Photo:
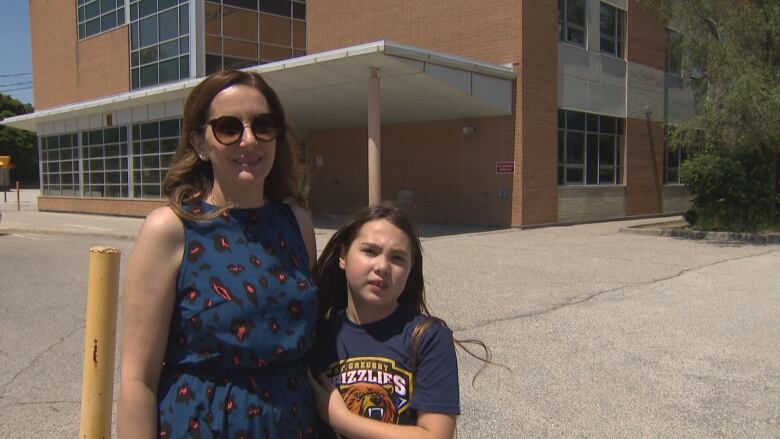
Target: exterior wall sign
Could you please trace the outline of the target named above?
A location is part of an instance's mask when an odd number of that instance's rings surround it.
[[[500,161],[496,163],[496,174],[515,174],[515,161]]]

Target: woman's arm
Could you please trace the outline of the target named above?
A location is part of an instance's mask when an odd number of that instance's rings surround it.
[[[418,414],[417,425],[395,425],[363,417],[351,412],[346,406],[339,391],[332,385],[326,377],[321,377],[318,382],[309,376],[314,395],[315,401],[319,415],[338,433],[351,439],[453,439],[457,419],[454,415],[421,412]]]
[[[122,325],[120,355],[120,389],[118,405],[118,432],[121,439],[136,438],[149,438],[157,436],[157,390],[164,357],[175,298],[175,284],[184,249],[184,235],[182,223],[169,207],[155,209],[144,221],[127,265],[122,300]]]
[[[317,259],[316,242],[313,224],[310,213],[305,210],[296,204],[292,203],[289,204],[298,224],[308,255],[310,264],[310,269],[313,269]]]

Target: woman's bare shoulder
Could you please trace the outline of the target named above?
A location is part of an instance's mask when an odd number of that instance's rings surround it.
[[[145,237],[149,238],[162,239],[170,243],[179,242],[183,240],[183,225],[182,221],[169,206],[164,206],[155,209],[149,213],[144,221],[139,234],[139,239]]]

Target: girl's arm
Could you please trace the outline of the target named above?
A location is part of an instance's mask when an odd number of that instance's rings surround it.
[[[318,412],[323,419],[338,433],[352,439],[453,439],[456,423],[456,416],[438,413],[426,413],[422,412],[418,413],[417,425],[411,426],[390,424],[360,416],[349,411],[345,404],[339,391],[324,376],[317,382],[309,375]]]
[[[157,437],[157,390],[164,357],[175,298],[175,284],[184,249],[184,235],[182,223],[169,207],[162,207],[151,212],[144,222],[127,265],[122,300],[122,325],[120,359],[120,391],[118,405],[118,434],[124,439],[139,437],[148,438]]]

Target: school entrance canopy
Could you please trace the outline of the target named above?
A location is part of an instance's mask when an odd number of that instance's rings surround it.
[[[514,73],[511,68],[426,50],[388,41],[379,41],[244,69],[260,73],[277,92],[285,108],[288,121],[298,135],[304,139],[311,130],[367,126],[369,135],[369,181],[378,182],[381,167],[378,162],[379,130],[381,124],[389,124],[508,115],[512,113]],[[77,130],[106,126],[105,114],[116,112],[117,116],[108,125],[136,122],[136,108],[146,107],[140,114],[149,119],[153,116],[146,108],[164,106],[163,116],[181,116],[182,101],[203,78],[198,78],[39,111],[6,119],[2,123],[9,126],[37,132],[40,136],[70,128]]]

